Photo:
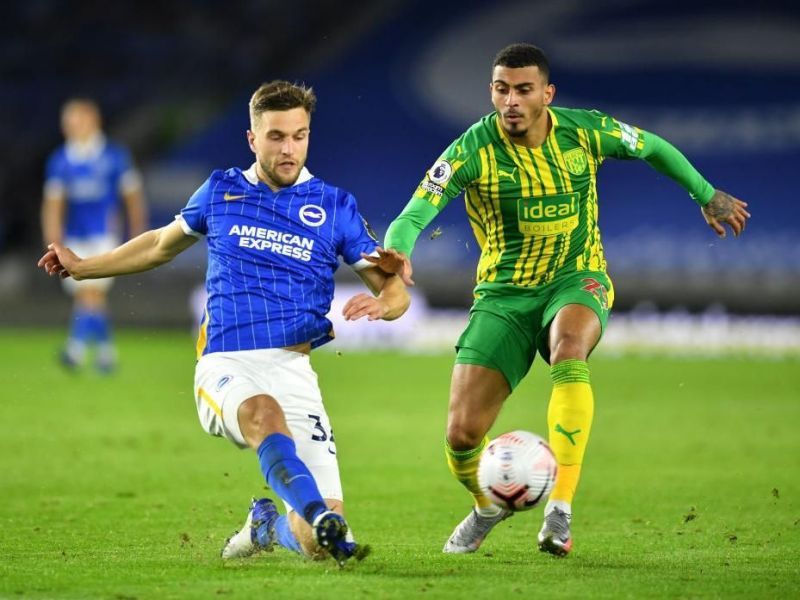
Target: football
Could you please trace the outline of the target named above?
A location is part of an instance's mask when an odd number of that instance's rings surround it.
[[[484,494],[497,506],[515,511],[529,510],[548,497],[556,478],[557,464],[554,454],[546,441],[537,435],[526,431],[512,431],[501,435],[490,442],[481,456],[478,473],[479,484]]]

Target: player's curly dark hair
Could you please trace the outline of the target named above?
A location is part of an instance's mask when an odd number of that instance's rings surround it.
[[[495,57],[492,67],[501,66],[511,68],[519,68],[531,66],[537,66],[541,74],[544,76],[545,80],[549,80],[550,70],[549,63],[543,51],[537,46],[527,43],[514,43],[502,49]]]
[[[282,111],[300,107],[306,110],[309,115],[313,113],[316,103],[316,98],[313,89],[302,84],[295,84],[282,80],[275,80],[263,84],[254,92],[250,100],[249,106],[251,121],[266,111]]]

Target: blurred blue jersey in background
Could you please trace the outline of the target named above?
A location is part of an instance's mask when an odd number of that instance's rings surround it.
[[[123,148],[109,141],[103,136],[97,136],[87,143],[68,142],[54,151],[47,163],[46,171],[45,196],[61,195],[67,200],[65,234],[67,238],[88,238],[113,233],[114,219],[121,206],[124,191],[140,187],[139,177],[133,166],[128,152]]]

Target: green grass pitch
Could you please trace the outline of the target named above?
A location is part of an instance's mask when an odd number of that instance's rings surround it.
[[[313,358],[336,434],[349,520],[358,538],[374,548],[369,559],[341,570],[330,561],[314,563],[280,550],[225,564],[218,555],[226,536],[241,525],[250,496],[265,491],[253,454],[207,435],[199,428],[192,398],[193,341],[184,333],[126,332],[119,334],[123,367],[114,377],[62,373],[53,361],[61,333],[8,329],[0,333],[3,381],[0,408],[0,598],[104,598],[122,600],[153,598],[288,598],[725,597],[794,597],[800,588],[800,364],[797,360],[691,359],[595,356],[591,363],[596,399],[595,421],[572,523],[576,550],[565,560],[538,553],[535,544],[541,509],[522,513],[498,527],[475,555],[445,556],[440,550],[451,530],[469,508],[468,498],[447,471],[442,446],[452,356],[316,352]],[[549,385],[547,372],[540,362],[510,400],[492,433],[521,428],[543,433]]]

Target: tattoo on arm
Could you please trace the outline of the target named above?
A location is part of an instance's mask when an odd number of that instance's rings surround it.
[[[706,206],[703,207],[703,211],[710,217],[720,221],[724,221],[731,216],[735,205],[734,198],[725,192],[720,190],[716,190],[713,196]]]

